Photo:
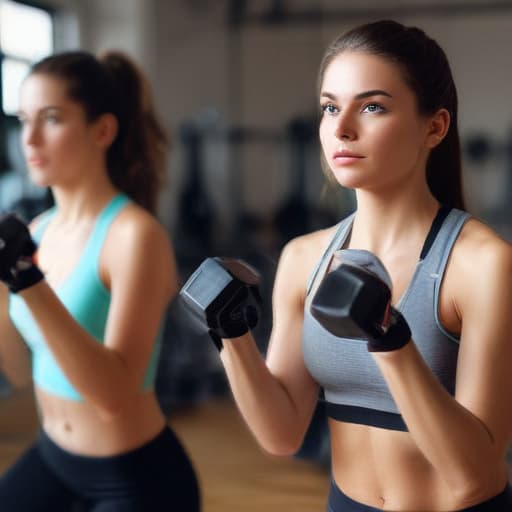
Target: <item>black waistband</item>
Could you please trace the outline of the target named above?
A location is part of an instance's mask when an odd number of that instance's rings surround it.
[[[337,404],[325,401],[326,411],[328,416],[338,421],[366,425],[390,430],[403,431],[409,431],[401,415],[399,414],[382,411],[361,407]]]
[[[333,480],[331,480],[328,502],[328,512],[379,512],[381,509],[366,505],[353,500],[342,492]],[[512,505],[512,488],[508,484],[502,493],[479,504],[462,509],[458,509],[458,512],[510,512]]]
[[[352,499],[342,492],[335,482],[331,479],[328,501],[328,507],[327,512],[380,512],[380,509],[367,505],[363,504]]]

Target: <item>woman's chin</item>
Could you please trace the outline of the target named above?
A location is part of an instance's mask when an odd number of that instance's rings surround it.
[[[337,170],[332,172],[335,179],[338,184],[344,188],[355,189],[363,187],[367,182],[361,174],[353,171],[348,171],[343,169],[341,170]]]
[[[44,173],[39,172],[31,170],[29,173],[29,177],[32,184],[38,187],[47,187],[51,186],[51,179]]]

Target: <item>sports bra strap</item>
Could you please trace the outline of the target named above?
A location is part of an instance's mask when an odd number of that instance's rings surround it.
[[[446,218],[449,214],[452,208],[447,206],[442,205],[438,211],[432,223],[431,227],[423,245],[422,250],[420,256],[420,260],[424,260],[427,255],[439,232]]]
[[[351,226],[355,213],[352,214],[340,221],[337,226],[336,231],[322,257],[318,260],[309,277],[306,290],[306,294],[308,296],[318,274],[323,275],[325,268],[329,263],[334,252],[338,248],[346,238],[348,230]]]
[[[105,241],[108,231],[111,226],[113,220],[119,212],[130,200],[125,194],[117,194],[100,214],[93,229],[89,240],[84,251],[84,257],[89,261],[93,262],[97,273],[99,262],[99,256]]]

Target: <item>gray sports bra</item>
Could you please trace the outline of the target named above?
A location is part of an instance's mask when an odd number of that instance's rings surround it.
[[[314,293],[326,272],[336,251],[343,246],[351,230],[354,214],[340,222],[329,246],[313,270],[308,286],[304,314],[303,337],[303,355],[306,367],[323,390],[328,415],[336,420],[374,426],[386,429],[408,431],[388,389],[387,385],[371,355],[367,352],[366,343],[359,340],[335,337],[322,327],[310,313],[309,306]],[[434,374],[450,394],[454,395],[456,369],[459,345],[458,339],[444,329],[439,320],[438,311],[439,290],[450,253],[462,227],[469,217],[467,212],[443,207],[439,210],[428,235],[411,280],[395,307],[404,315],[410,327],[415,344]]]

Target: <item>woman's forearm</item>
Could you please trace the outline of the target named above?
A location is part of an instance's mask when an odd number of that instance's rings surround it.
[[[278,455],[291,455],[299,449],[308,424],[311,414],[305,415],[301,410],[308,412],[309,408],[299,408],[285,387],[276,376],[271,373],[257,347],[250,333],[232,340],[224,340],[221,356],[235,400],[242,415],[252,432],[262,447],[271,454]],[[309,397],[303,397],[306,402]],[[314,396],[311,403],[314,404]]]
[[[495,481],[502,469],[499,462],[502,457],[485,425],[446,391],[427,366],[413,341],[400,350],[375,354],[375,358],[413,439],[424,455],[457,495],[463,497],[477,494],[486,488],[488,483]]]

